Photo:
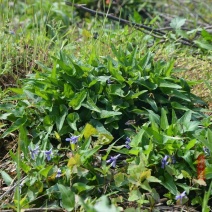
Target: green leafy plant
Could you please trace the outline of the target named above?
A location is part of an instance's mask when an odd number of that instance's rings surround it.
[[[20,163],[20,167],[27,176],[22,184],[21,197],[21,207],[26,207],[33,204],[40,204],[41,197],[46,197],[43,205],[60,205],[70,211],[79,207],[85,207],[83,202],[89,199],[95,202],[103,194],[110,196],[111,201],[118,205],[123,204],[121,199],[116,195],[117,191],[128,202],[133,202],[141,206],[147,202],[152,208],[164,194],[172,203],[176,196],[183,203],[189,200],[187,196],[191,193],[199,192],[198,180],[193,188],[189,181],[197,177],[194,162],[202,151],[203,144],[210,149],[208,139],[204,142],[201,138],[205,133],[205,128],[199,128],[203,125],[210,128],[210,123],[206,123],[208,119],[195,104],[206,105],[202,100],[190,92],[189,82],[172,76],[174,62],[154,61],[152,53],[148,52],[140,58],[137,48],[124,51],[111,46],[116,58],[108,57],[99,58],[92,54],[85,64],[61,51],[58,57],[53,57],[54,61],[53,69],[41,64],[43,71],[32,74],[24,80],[23,88],[11,88],[10,90],[18,95],[7,99],[0,105],[3,112],[0,119],[12,122],[11,126],[2,134],[3,139],[18,129],[21,133],[20,146],[25,158]],[[10,105],[13,100],[17,101],[17,105]],[[11,152],[12,157],[16,162],[16,156]],[[160,187],[160,191],[154,190],[155,186]],[[79,196],[83,201],[76,202]],[[71,196],[72,201],[68,201]]]

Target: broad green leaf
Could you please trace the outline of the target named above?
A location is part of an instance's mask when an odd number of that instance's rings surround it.
[[[84,162],[95,154],[102,146],[95,146],[94,148],[86,150],[81,150],[80,152],[82,156],[81,157],[81,161]]]
[[[209,143],[211,143],[212,145],[212,132],[209,128],[207,131],[207,136]]]
[[[192,111],[191,110],[187,111],[180,119],[180,122],[183,124],[189,124],[191,120],[192,115]]]
[[[200,124],[200,122],[198,121],[191,121],[190,124],[187,124],[186,129],[186,131],[194,131],[198,129]]]
[[[142,182],[151,176],[151,171],[149,168],[148,170],[141,172],[140,177],[140,181]]]
[[[74,93],[73,89],[69,84],[65,83],[64,85],[64,89],[62,94],[67,98],[69,99],[69,98],[73,97],[75,93]]]
[[[205,170],[206,178],[207,179],[212,179],[212,165],[210,164],[208,165],[207,166]]]
[[[118,187],[122,186],[123,183],[125,179],[124,174],[125,173],[118,173],[114,175],[115,186],[116,185]]]
[[[172,166],[168,165],[166,167],[165,165],[165,170],[172,176],[174,176],[176,173],[176,171]]]
[[[142,142],[142,138],[145,132],[145,130],[144,129],[140,129],[140,130],[137,134],[132,140],[130,144],[131,147],[138,147],[141,142]]]
[[[166,81],[162,82],[159,84],[159,87],[164,88],[177,89],[181,89],[182,87],[180,85],[176,84]]]
[[[151,138],[152,136],[153,140],[153,144],[154,142],[158,144],[163,144],[164,142],[164,137],[166,137],[162,135],[158,130],[154,130],[151,125],[151,128],[147,128],[145,132],[149,134],[147,135]]]
[[[182,188],[183,188],[184,192],[185,190],[188,195],[189,193],[190,190],[195,190],[195,187],[194,189],[189,185],[188,185],[181,183],[176,183],[176,185]],[[197,187],[196,189],[198,189]]]
[[[58,132],[54,131],[54,137],[60,142],[61,142],[61,138]]]
[[[151,98],[146,98],[146,102],[149,103],[153,110],[157,112],[158,110],[158,108],[157,104],[155,100]]]
[[[201,31],[201,34],[205,40],[210,41],[212,41],[212,34],[207,31],[204,29]]]
[[[19,94],[23,94],[23,92],[24,94],[23,89],[19,88],[9,88],[9,90],[13,91],[15,93]]]
[[[121,74],[121,72],[117,69],[119,68],[114,67],[111,60],[109,60],[108,63],[108,69],[111,74],[117,81],[121,83],[125,82],[125,80]]]
[[[60,111],[58,112],[61,114],[57,114],[56,117],[56,121],[57,131],[59,132],[62,128],[64,124],[65,119],[68,113],[68,110],[66,106],[64,105],[60,105],[59,108]]]
[[[186,111],[190,110],[188,107],[184,106],[181,104],[177,102],[171,102],[172,107],[175,109],[183,110]]]
[[[152,192],[152,188],[150,186],[148,181],[146,179],[144,182],[140,184],[140,186],[141,188],[150,192]]]
[[[188,102],[191,102],[190,98],[187,97],[187,96],[183,94],[184,93],[176,90],[172,90],[171,95],[172,95],[176,98],[178,98],[184,100]]]
[[[7,186],[10,186],[13,180],[10,176],[9,174],[2,170],[0,170],[1,175],[4,181]]]
[[[66,74],[70,76],[74,76],[76,72],[76,70],[72,67],[71,66],[66,64],[64,60],[63,62],[63,59],[59,59],[53,56],[52,57],[56,62],[59,66],[60,69],[64,71],[65,71]]]
[[[192,170],[196,172],[196,167],[195,169],[193,162],[194,164],[193,157],[191,151],[187,151],[182,157],[183,159],[184,157],[184,159],[189,165],[192,169]]]
[[[145,148],[144,153],[147,158],[148,158],[150,154],[153,150],[153,146],[154,148],[152,140],[150,140],[148,145],[145,145]]]
[[[107,134],[100,134],[99,133],[98,138],[96,142],[94,142],[94,146],[105,145],[106,145],[110,144],[113,139],[113,137],[111,135]]]
[[[0,104],[0,110],[3,111],[7,112],[11,112],[11,111],[15,106],[15,104],[5,103],[4,104]]]
[[[122,113],[121,112],[113,111],[102,110],[100,114],[100,118],[107,118],[115,116],[122,115]]]
[[[7,120],[10,115],[11,117],[12,113],[4,113],[0,115],[0,119],[3,120]],[[7,125],[5,124],[0,126],[2,126],[2,127]]]
[[[75,205],[75,194],[72,192],[70,187],[65,187],[65,186],[61,184],[57,184],[59,190],[61,195],[61,203],[62,207],[68,211],[72,211],[74,209]]]
[[[177,193],[177,188],[173,179],[173,176],[172,176],[167,173],[167,174],[164,175],[164,179],[165,180],[161,181],[161,183],[164,187],[168,189],[168,191],[169,191],[174,195],[176,196],[178,192]]]
[[[27,117],[25,116],[23,117],[18,119],[11,125],[12,126],[8,128],[2,135],[1,137],[0,135],[0,138],[4,138],[5,137],[12,132],[16,130],[17,130],[26,123],[27,119]]]
[[[49,97],[47,93],[46,93],[42,90],[36,88],[35,90],[35,94],[40,97],[47,101],[49,100]]]
[[[129,154],[136,155],[137,156],[139,154],[140,150],[140,148],[133,148],[129,150]]]
[[[210,151],[211,153],[212,151],[212,132],[209,128],[207,131],[207,135],[206,133],[207,137],[207,141],[206,139],[201,139],[201,140],[204,144]]]
[[[144,57],[139,61],[139,65],[141,68],[142,73],[141,74],[145,76],[147,75],[143,73],[152,59],[153,53],[149,51],[148,51]]]
[[[29,138],[28,134],[29,136],[29,133],[27,129],[27,126],[21,126],[19,129],[19,143],[21,151],[25,154],[23,155],[27,155],[29,150],[28,151],[28,146],[30,142]]]
[[[95,186],[90,186],[80,182],[76,182],[78,183],[74,183],[73,186],[76,190],[80,193],[84,191],[88,191],[92,190]]]
[[[138,80],[140,81],[135,81],[135,83],[137,83],[144,86],[144,87],[149,89],[150,91],[154,90],[159,86],[157,84],[152,82],[148,80]]]
[[[150,176],[145,179],[149,182],[156,183],[162,183],[160,182],[162,181],[157,178],[153,176]]]
[[[87,123],[83,131],[83,135],[85,138],[86,139],[90,138],[89,137],[93,135],[97,135],[98,134],[98,130],[97,132],[96,128],[94,128],[91,124]]]
[[[88,96],[87,99],[87,101],[81,105],[87,108],[92,111],[97,111],[95,112],[101,113],[101,111],[96,105],[92,99]]]
[[[172,59],[172,60],[168,62],[168,67],[166,68],[164,72],[165,72],[165,76],[168,77],[170,77],[172,71],[175,63],[175,60]]]
[[[191,177],[189,173],[184,170],[181,170],[181,174],[182,173],[184,178],[192,179],[191,178]]]
[[[134,190],[134,189],[129,192],[129,196],[128,201],[135,201],[140,199],[142,195],[138,189]]]
[[[185,148],[188,150],[189,150],[194,147],[197,141],[196,139],[193,139],[189,141]]]
[[[136,93],[131,96],[131,99],[137,98],[144,93],[145,93],[149,90],[143,90],[141,91]]]
[[[106,81],[112,77],[110,76],[99,76],[95,79],[97,79],[97,81],[104,82],[108,82]]]
[[[106,196],[102,196],[101,198],[97,200],[94,206],[95,212],[119,212],[118,208],[117,210],[116,207],[113,205],[109,205],[109,201],[107,197]],[[94,212],[93,210],[92,212]]]
[[[52,126],[55,119],[55,116],[47,115],[46,115],[43,120],[44,127],[45,126]]]
[[[185,24],[186,20],[186,19],[179,17],[175,17],[177,18],[172,19],[172,22],[171,20],[170,26],[175,29],[179,29]]]
[[[53,165],[49,165],[51,166],[48,166],[40,171],[39,173],[42,175],[46,178],[47,177],[49,172],[53,167]]]
[[[80,119],[78,113],[74,112],[69,114],[68,115],[66,118],[67,121],[69,126],[74,130],[77,130],[76,122]]]
[[[87,93],[87,92],[88,91],[84,90],[80,92],[75,94],[74,98],[69,102],[69,106],[73,108],[74,110],[78,110],[81,106],[82,103],[86,97]]]
[[[99,135],[103,135],[104,136],[111,141],[112,141],[114,137],[112,135],[109,131],[105,129],[104,125],[100,122],[96,120],[92,119],[89,123],[97,130]]]
[[[169,125],[167,115],[166,116],[167,112],[164,108],[161,108],[161,114],[160,123],[160,127],[164,130],[168,129]]]
[[[208,50],[212,50],[212,45],[209,43],[205,41],[196,41],[198,40],[194,41],[194,43],[198,45],[200,48]]]
[[[78,77],[81,77],[84,73],[84,71],[82,67],[72,60],[71,60],[75,70],[77,71],[75,72]]]
[[[75,165],[80,165],[81,163],[81,156],[79,154],[75,154],[74,156],[69,158],[67,166],[69,167],[73,167]]]
[[[111,95],[117,95],[115,96],[125,97],[124,92],[122,89],[124,86],[125,88],[125,86],[118,84],[110,84],[112,85],[108,85],[108,93]]]

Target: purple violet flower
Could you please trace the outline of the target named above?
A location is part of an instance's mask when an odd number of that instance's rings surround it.
[[[184,197],[186,197],[186,191],[182,192],[181,194],[177,195],[176,195],[175,199],[178,200],[180,200],[181,204]]]
[[[129,144],[130,144],[131,140],[128,136],[126,139],[125,146],[128,150],[129,149],[131,148]]]
[[[10,36],[11,35],[15,35],[15,32],[13,31],[9,31]]]
[[[62,173],[60,168],[59,167],[57,171],[56,178],[62,177],[61,176]]]
[[[49,150],[45,150],[44,152],[47,160],[50,161],[51,159],[52,152],[52,148]]]
[[[161,162],[161,168],[163,168],[164,169],[167,164],[168,166],[169,161],[168,163],[169,156],[167,155],[165,155]]]
[[[66,138],[66,141],[71,142],[69,143],[76,144],[78,140],[78,139],[80,136],[81,135],[77,136],[74,135],[69,138]]]
[[[115,156],[111,156],[109,160],[106,161],[106,163],[111,163],[112,167],[114,167],[115,169],[116,163],[116,162],[118,158],[120,155],[121,154],[119,154]]]
[[[175,155],[171,155],[171,160],[172,164],[176,164],[176,159]]]
[[[28,148],[30,152],[31,157],[34,161],[35,160],[35,156],[39,153],[39,146],[36,146],[35,149],[32,149],[29,145]]]
[[[112,84],[114,81],[109,78],[106,82],[108,83],[106,84]]]
[[[210,150],[205,146],[203,146],[203,150],[206,156],[210,156]]]

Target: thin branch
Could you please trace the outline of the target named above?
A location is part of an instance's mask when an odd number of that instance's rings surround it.
[[[84,11],[88,12],[93,15],[96,15],[101,17],[105,17],[112,20],[116,21],[123,24],[135,27],[137,29],[143,29],[147,31],[153,36],[162,38],[166,37],[167,34],[166,33],[162,31],[157,29],[153,29],[153,28],[143,24],[140,24],[132,22],[129,21],[121,18],[118,18],[115,16],[101,12],[93,10],[88,8],[83,5],[78,4],[74,4],[66,1],[66,5],[71,6],[73,6]],[[198,46],[188,39],[184,38],[180,38],[179,41],[183,44],[196,47]]]

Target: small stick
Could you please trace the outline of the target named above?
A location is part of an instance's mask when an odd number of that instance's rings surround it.
[[[142,24],[135,23],[121,18],[118,18],[112,15],[101,12],[96,11],[88,8],[81,4],[74,4],[70,2],[66,1],[66,5],[71,6],[73,6],[77,8],[85,11],[90,13],[94,15],[97,15],[102,17],[106,17],[109,19],[120,22],[121,23],[127,25],[132,26],[138,29],[141,28],[151,33],[155,33],[150,35],[163,38],[166,36],[166,33],[160,30],[156,29],[154,29],[146,25]],[[184,38],[180,38],[179,41],[183,44],[191,46],[198,47],[197,45],[188,39]]]

